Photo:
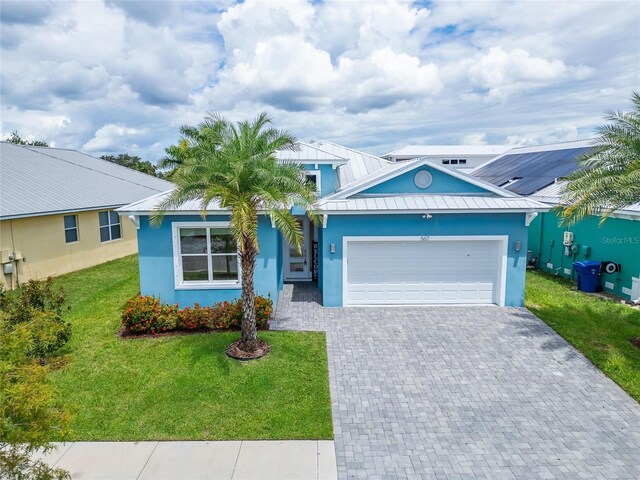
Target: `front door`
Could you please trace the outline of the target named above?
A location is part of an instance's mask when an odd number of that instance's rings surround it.
[[[310,254],[309,245],[310,223],[307,217],[297,218],[303,236],[302,251],[298,252],[297,248],[287,243],[284,246],[284,274],[285,280],[306,280],[310,279]]]

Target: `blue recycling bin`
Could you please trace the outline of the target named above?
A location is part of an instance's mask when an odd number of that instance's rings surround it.
[[[599,290],[599,282],[601,261],[587,261],[578,261],[573,263],[573,267],[577,274],[577,287],[580,291],[592,293]]]

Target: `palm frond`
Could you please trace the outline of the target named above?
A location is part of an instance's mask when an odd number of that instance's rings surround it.
[[[562,210],[562,223],[566,225],[573,224],[589,215],[600,215],[602,223],[616,210],[640,201],[640,93],[634,92],[631,99],[634,109],[629,112],[612,111],[606,112],[606,119],[613,123],[598,127],[597,146],[578,160],[579,169],[566,177],[567,183],[561,193],[564,206]]]

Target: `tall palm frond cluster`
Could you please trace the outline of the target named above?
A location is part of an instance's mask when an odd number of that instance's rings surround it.
[[[305,181],[304,166],[296,163],[283,163],[276,160],[275,151],[285,149],[296,149],[296,139],[292,134],[274,128],[268,115],[263,113],[252,122],[245,121],[234,124],[217,114],[211,114],[197,127],[186,126],[181,128],[181,138],[179,144],[166,148],[167,157],[163,164],[175,168],[170,178],[177,186],[160,204],[152,220],[159,224],[165,211],[175,209],[189,201],[198,201],[202,217],[206,218],[208,206],[214,202],[230,211],[230,229],[237,242],[241,262],[243,311],[242,334],[240,344],[243,350],[250,351],[254,348],[257,338],[256,332],[253,276],[259,247],[258,236],[258,215],[269,215],[287,242],[301,250],[303,238],[300,225],[291,211],[291,207],[301,207],[313,221],[317,221],[318,216],[315,210],[316,197],[315,186]]]
[[[633,108],[630,112],[609,111],[605,118],[612,123],[598,127],[597,146],[579,160],[579,169],[566,177],[568,181],[563,191],[563,223],[572,224],[591,214],[601,215],[601,224],[615,211],[640,201],[640,93],[634,92],[631,97]]]

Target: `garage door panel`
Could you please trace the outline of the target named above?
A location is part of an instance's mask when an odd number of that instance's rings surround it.
[[[495,303],[498,297],[497,293],[500,258],[499,242],[486,240],[460,241],[401,241],[386,240],[382,241],[353,241],[348,243],[347,283],[345,304],[436,304],[441,303],[460,304]]]

